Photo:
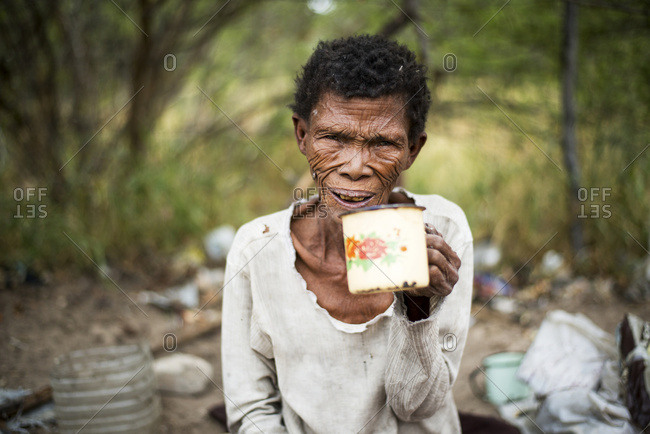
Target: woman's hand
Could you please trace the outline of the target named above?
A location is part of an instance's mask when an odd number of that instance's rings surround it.
[[[451,248],[444,240],[441,234],[432,226],[425,223],[426,241],[428,258],[430,282],[428,287],[424,288],[404,291],[405,295],[404,300],[407,310],[407,315],[410,321],[417,321],[425,319],[429,316],[430,304],[430,299],[435,296],[442,297],[448,296],[459,279],[458,271],[461,265],[461,260]]]
[[[429,297],[438,296],[445,297],[449,295],[459,278],[458,272],[461,265],[461,260],[451,248],[444,240],[439,232],[431,225],[425,223],[426,241],[428,258],[430,282],[428,287],[409,291],[407,291],[409,295],[421,297]]]

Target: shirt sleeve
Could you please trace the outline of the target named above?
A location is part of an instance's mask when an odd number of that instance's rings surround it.
[[[395,316],[390,331],[385,386],[388,404],[399,419],[408,422],[419,421],[430,417],[442,406],[456,379],[468,331],[473,279],[473,246],[471,240],[460,248],[461,267],[459,271],[459,279],[450,295],[445,298],[435,297],[431,299],[430,316],[426,319],[415,322],[409,321],[406,315],[406,309],[400,294]]]
[[[287,432],[282,420],[281,407],[281,397],[277,383],[277,378],[270,339],[264,335],[254,312],[250,279],[246,265],[240,266],[244,259],[233,247],[229,255],[226,267],[223,300],[222,341],[222,361],[224,392],[229,432],[244,432],[283,433]]]

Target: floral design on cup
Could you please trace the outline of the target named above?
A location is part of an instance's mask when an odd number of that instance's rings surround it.
[[[355,266],[359,266],[366,271],[371,268],[374,263],[389,265],[397,261],[401,257],[400,253],[405,252],[408,248],[401,244],[396,240],[385,240],[378,237],[374,231],[368,234],[360,234],[347,237],[345,241],[346,263],[348,270]]]

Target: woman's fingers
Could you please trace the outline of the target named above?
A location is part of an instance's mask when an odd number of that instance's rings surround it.
[[[452,292],[454,285],[458,282],[459,278],[458,272],[462,261],[444,240],[439,232],[432,225],[425,225],[427,251],[429,267],[430,283],[429,287],[437,294],[443,296],[447,296]]]
[[[450,263],[444,255],[440,251],[432,249],[428,249],[428,258],[429,266],[436,266],[442,273],[444,278],[448,280],[453,286],[458,280],[458,268],[456,268],[454,264]]]
[[[425,236],[427,248],[430,250],[432,248],[441,252],[452,265],[458,269],[459,267],[460,269],[461,261],[457,255],[451,248],[444,240],[441,235],[437,235],[432,233],[427,233]]]
[[[429,233],[433,235],[437,235],[441,236],[441,234],[431,225],[427,223],[425,223],[425,232]]]
[[[434,292],[438,295],[443,296],[447,296],[452,292],[453,286],[456,283],[451,283],[444,275],[440,268],[435,265],[430,265],[429,268],[430,280],[429,287],[434,289]]]

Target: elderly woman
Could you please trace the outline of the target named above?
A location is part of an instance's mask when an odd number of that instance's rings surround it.
[[[416,62],[414,54],[404,46],[377,36],[360,36],[320,43],[297,79],[292,120],[298,148],[305,156],[320,194],[309,201],[294,203],[288,209],[251,221],[240,228],[228,256],[223,305],[222,351],[224,391],[230,431],[351,433],[356,432],[461,432],[451,389],[456,378],[468,330],[472,284],[472,236],[463,211],[453,203],[437,195],[417,195],[395,187],[400,173],[411,166],[426,141],[425,122],[430,102],[424,67]],[[425,289],[354,296],[348,291],[341,214],[360,207],[398,203],[414,204],[425,207],[424,216],[431,286]]]

